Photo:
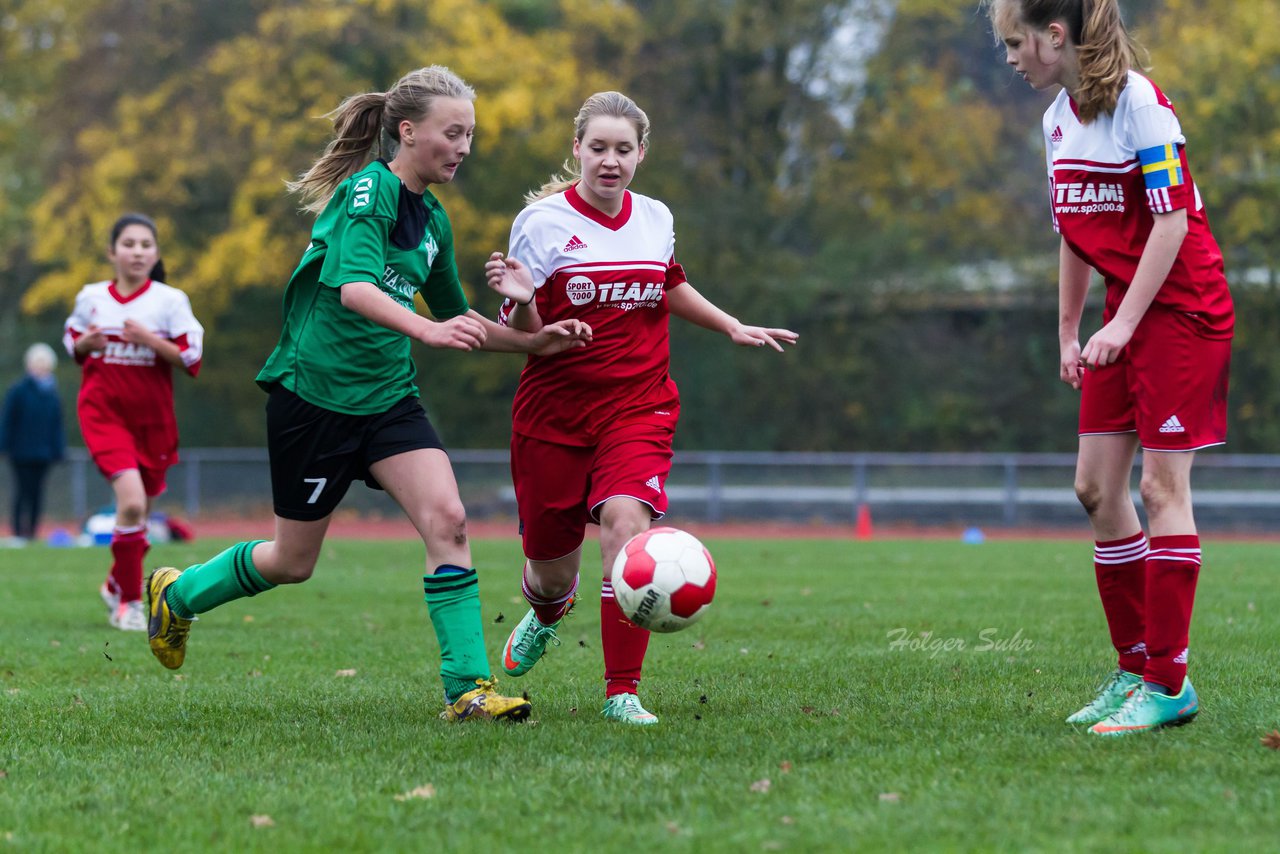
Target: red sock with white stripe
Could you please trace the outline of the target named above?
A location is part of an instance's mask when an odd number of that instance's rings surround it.
[[[1140,532],[1118,540],[1096,542],[1094,563],[1096,580],[1114,647],[1118,651],[1118,668],[1140,676],[1145,671],[1147,654],[1144,642],[1144,605],[1146,598],[1146,572],[1148,545],[1144,532]]]
[[[617,605],[614,597],[611,579],[605,578],[602,584],[600,611],[602,648],[605,666],[606,698],[625,693],[636,693],[649,640],[650,632],[635,625],[625,617]]]
[[[579,578],[576,574],[570,590],[561,595],[547,598],[534,593],[530,587],[527,575],[529,567],[526,562],[522,575],[522,593],[542,625],[549,626],[562,619],[568,611],[579,584]]]
[[[114,527],[110,547],[113,559],[110,577],[119,593],[122,604],[142,599],[143,562],[150,545],[147,538],[147,530],[145,525],[125,528]]]
[[[1146,638],[1148,658],[1144,674],[1144,681],[1167,688],[1170,695],[1179,693],[1186,674],[1190,623],[1201,560],[1200,542],[1197,534],[1152,537],[1146,567],[1146,601],[1147,619]]]

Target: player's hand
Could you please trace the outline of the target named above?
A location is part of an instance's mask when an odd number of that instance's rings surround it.
[[[767,345],[781,353],[784,349],[782,344],[795,344],[798,339],[798,333],[786,329],[766,328],[739,324],[729,330],[729,336],[733,343],[743,346],[749,346],[758,347]]]
[[[429,320],[424,332],[417,339],[432,348],[468,350],[479,349],[486,341],[487,331],[480,321],[465,315],[438,322]]]
[[[86,354],[104,351],[107,340],[105,332],[95,325],[91,324],[84,335],[77,339],[75,346],[78,352],[82,354]]]
[[[151,346],[154,340],[157,336],[148,329],[142,324],[131,318],[125,320],[122,334],[122,338],[129,343]]]
[[[589,325],[578,319],[568,319],[545,325],[537,332],[533,334],[532,352],[538,355],[549,355],[571,349],[585,347],[592,339],[592,331]]]
[[[1060,355],[1060,379],[1065,383],[1071,385],[1073,389],[1080,390],[1085,367],[1080,357],[1080,345],[1076,338],[1062,344]]]
[[[1109,365],[1117,361],[1132,337],[1133,327],[1113,319],[1105,325],[1087,341],[1080,355],[1081,361],[1090,369],[1095,369]]]
[[[519,304],[529,303],[533,299],[536,290],[532,279],[532,275],[526,266],[516,259],[504,257],[502,252],[493,252],[485,265],[485,273],[488,286],[498,294]]]

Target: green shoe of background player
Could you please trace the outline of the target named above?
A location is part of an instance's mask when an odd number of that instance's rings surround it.
[[[637,726],[646,726],[658,724],[659,719],[642,706],[636,694],[632,693],[624,693],[611,696],[606,701],[602,711],[603,718]]]
[[[564,617],[550,625],[543,625],[538,619],[534,611],[530,609],[526,615],[511,633],[504,648],[502,665],[505,672],[511,676],[520,676],[529,671],[543,655],[549,642],[557,646],[561,643],[555,631],[563,621]]]
[[[1090,703],[1066,718],[1066,723],[1085,723],[1092,724],[1103,720],[1119,710],[1128,696],[1142,684],[1142,676],[1122,670],[1117,668],[1099,688],[1096,696]]]
[[[1172,696],[1149,690],[1144,684],[1132,692],[1122,708],[1106,719],[1092,726],[1089,731],[1101,736],[1119,736],[1148,731],[1164,727],[1179,726],[1191,721],[1198,712],[1198,698],[1189,680],[1184,678],[1180,693]]]

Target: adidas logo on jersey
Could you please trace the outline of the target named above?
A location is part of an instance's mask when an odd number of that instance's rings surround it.
[[[1185,433],[1185,429],[1175,414],[1165,421],[1159,429],[1159,433]]]
[[[1055,126],[1050,138],[1051,143],[1056,145],[1063,140],[1063,134],[1060,126]]]
[[[661,492],[661,488],[659,478],[655,475],[648,479],[645,483],[646,486],[657,492]]]
[[[563,249],[565,253],[587,248],[587,244],[576,235],[573,235]]]

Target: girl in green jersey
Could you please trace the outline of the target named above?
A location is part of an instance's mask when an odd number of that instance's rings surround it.
[[[469,151],[475,125],[474,91],[449,70],[435,65],[408,73],[387,93],[364,93],[347,98],[332,115],[336,134],[322,157],[291,186],[318,215],[309,244],[285,291],[283,327],[277,347],[256,379],[268,392],[268,439],[275,518],[275,539],[240,543],[200,565],[156,570],[147,581],[150,647],[164,667],[181,667],[192,619],[220,605],[311,577],[333,511],[354,479],[384,490],[404,509],[426,547],[425,597],[441,650],[445,703],[442,718],[524,720],[531,712],[528,700],[498,695],[485,649],[476,571],[472,568],[465,515],[450,462],[419,401],[410,347],[412,339],[437,348],[549,354],[586,345],[592,335],[587,324],[570,320],[529,335],[499,326],[471,309],[459,284],[448,217],[428,187],[450,182]],[[415,312],[414,295],[421,295],[436,319]],[[390,159],[369,159],[374,150],[392,152]]]

